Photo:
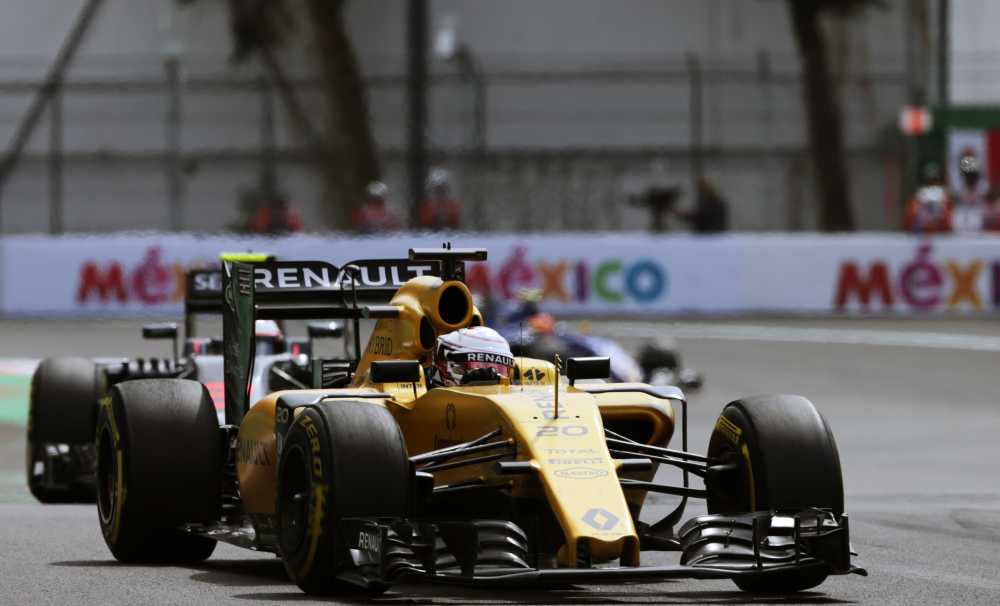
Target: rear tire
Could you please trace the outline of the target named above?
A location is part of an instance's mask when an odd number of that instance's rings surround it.
[[[94,470],[92,457],[81,456],[81,448],[93,444],[98,402],[104,391],[104,380],[93,361],[80,358],[50,358],[42,361],[33,374],[31,384],[27,433],[26,472],[29,491],[42,503],[94,502],[94,488],[90,478]],[[46,481],[46,476],[54,471],[47,469],[41,474],[35,474],[37,465],[47,466],[52,459],[46,455],[47,446],[68,445],[72,448],[64,457],[70,461],[68,468],[59,470],[69,476],[54,484]]]
[[[97,495],[100,524],[106,543],[117,560],[124,562],[193,562],[208,559],[215,547],[215,541],[180,531],[177,527],[185,523],[208,523],[218,520],[222,466],[225,445],[211,397],[201,383],[179,379],[145,379],[124,382],[113,387],[108,398],[102,401],[98,416],[97,443]]]
[[[709,443],[708,457],[735,464],[731,470],[722,474],[711,474],[705,479],[708,492],[707,507],[709,514],[727,514],[761,511],[798,512],[812,507],[825,508],[840,516],[844,509],[843,483],[838,451],[832,433],[824,419],[809,400],[793,394],[744,398],[728,404],[716,424]],[[734,579],[735,584],[745,591],[762,594],[781,594],[797,592],[817,586],[825,580],[828,571],[821,570],[792,570],[779,575],[745,576]]]
[[[364,587],[338,579],[336,574],[350,571],[353,565],[346,543],[337,531],[340,520],[345,517],[405,517],[410,510],[411,472],[404,440],[395,420],[385,407],[366,402],[347,401],[331,403],[309,408],[299,413],[286,435],[279,462],[277,507],[281,555],[290,577],[306,593],[320,595],[366,592],[379,594],[386,589],[386,585],[374,584]]]

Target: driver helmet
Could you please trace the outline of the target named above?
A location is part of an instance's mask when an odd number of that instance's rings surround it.
[[[554,317],[550,314],[545,312],[538,312],[530,317],[528,320],[528,325],[533,332],[540,335],[549,335],[555,333],[556,326]]]
[[[442,168],[434,168],[429,174],[426,183],[426,188],[429,194],[446,194],[450,184],[450,176],[448,171]]]
[[[970,186],[975,184],[978,180],[980,176],[980,164],[978,159],[974,153],[966,152],[961,157],[959,161],[959,172],[965,182]]]
[[[945,207],[947,200],[947,194],[943,187],[931,185],[921,187],[917,192],[916,196],[918,201],[928,210],[932,210],[936,212],[941,210]]]
[[[438,337],[432,352],[432,362],[437,383],[446,386],[454,386],[473,381],[484,380],[513,379],[515,361],[508,342],[495,330],[482,326],[456,330]]]
[[[367,199],[375,201],[384,201],[388,198],[389,192],[388,186],[383,181],[371,181],[366,187],[365,192]]]

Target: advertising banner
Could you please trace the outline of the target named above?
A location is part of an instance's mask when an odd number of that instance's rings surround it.
[[[541,290],[545,307],[551,312],[585,316],[661,316],[691,313],[709,314],[768,313],[850,314],[873,313],[982,313],[1000,308],[1000,237],[939,237],[927,240],[900,234],[821,235],[817,234],[738,234],[709,237],[631,233],[560,233],[525,235],[456,234],[451,236],[400,234],[366,238],[335,235],[297,235],[279,239],[150,234],[48,237],[44,236],[7,237],[0,241],[0,311],[7,315],[176,315],[181,313],[185,287],[184,274],[189,268],[217,266],[220,252],[266,252],[287,260],[324,260],[336,265],[361,258],[404,258],[411,247],[438,247],[447,238],[456,246],[488,248],[488,262],[468,265],[467,281],[474,292],[500,301],[514,299],[526,287]]]

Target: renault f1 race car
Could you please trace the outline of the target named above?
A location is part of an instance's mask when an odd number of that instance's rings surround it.
[[[221,269],[191,270],[187,276],[187,293],[185,301],[185,337],[182,350],[178,352],[178,326],[174,323],[149,324],[142,327],[142,338],[173,340],[173,356],[168,358],[51,358],[41,361],[32,376],[27,433],[26,471],[29,490],[40,502],[94,502],[94,468],[96,461],[94,446],[98,401],[116,383],[139,378],[188,378],[204,383],[212,396],[221,422],[223,417],[223,376],[222,343],[219,337],[196,337],[197,318],[206,314],[218,316],[221,312]],[[309,357],[314,339],[340,336],[343,329],[332,323],[309,325],[309,338],[285,338],[274,322],[262,322],[256,331],[256,350],[258,362],[253,382],[255,393],[265,393],[285,387],[307,387],[311,376]],[[252,258],[241,254],[240,259],[247,261]]]
[[[362,261],[338,268],[321,261],[224,265],[225,424],[220,426],[207,388],[182,377],[135,380],[115,384],[99,406],[96,438],[98,513],[103,537],[114,557],[123,562],[195,562],[209,557],[218,541],[278,554],[292,580],[307,593],[380,592],[396,583],[420,581],[483,587],[650,581],[679,578],[730,579],[751,592],[788,593],[815,587],[829,575],[866,573],[853,565],[839,459],[832,432],[812,404],[800,396],[757,396],[725,405],[703,455],[688,451],[685,395],[678,388],[602,381],[609,371],[608,358],[570,358],[562,366],[548,360],[518,358],[513,377],[444,387],[428,383],[424,365],[438,336],[483,321],[463,280],[465,262],[485,260],[486,250],[416,250],[407,259]],[[282,390],[252,401],[250,386],[254,366],[253,325],[259,319],[318,318],[376,322],[362,355],[350,361],[317,361],[313,389]],[[655,524],[638,521],[648,492],[681,496],[680,506]],[[642,566],[643,551],[679,551],[678,564]],[[680,524],[688,499],[706,499],[708,513]],[[682,485],[655,482],[658,466],[681,469]],[[678,431],[682,449],[667,448]],[[689,476],[697,477],[704,486],[689,486]]]

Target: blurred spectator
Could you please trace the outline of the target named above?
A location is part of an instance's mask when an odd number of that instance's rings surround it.
[[[943,233],[951,231],[951,208],[952,204],[947,190],[943,185],[940,167],[935,163],[929,163],[924,167],[922,182],[908,202],[903,219],[904,230],[915,233]]]
[[[441,168],[434,168],[428,177],[426,197],[418,207],[418,223],[421,228],[433,230],[457,229],[460,221],[460,207],[457,201],[452,197],[449,172]]]
[[[674,211],[678,218],[688,223],[694,233],[705,234],[725,232],[728,228],[728,205],[717,189],[709,180],[703,178],[698,181],[697,197],[694,208],[690,211]]]
[[[675,213],[675,204],[681,193],[681,189],[677,187],[648,187],[646,190],[629,194],[629,204],[644,207],[649,211],[650,220],[649,225],[652,233],[660,233],[668,230],[667,220],[668,216]]]
[[[247,228],[249,232],[261,234],[285,234],[300,231],[302,227],[301,218],[297,211],[291,208],[287,197],[281,194],[270,196],[270,200],[259,204],[258,209],[249,222]]]
[[[980,180],[981,174],[979,161],[974,152],[969,150],[962,154],[959,160],[959,171],[961,179],[960,188],[956,196],[956,202],[951,214],[952,231],[965,234],[980,233],[984,228],[989,208],[987,193],[988,187]]]
[[[992,188],[987,195],[987,207],[984,225],[984,229],[991,232],[1000,232],[1000,192]]]
[[[395,230],[401,226],[398,218],[386,205],[389,190],[386,184],[380,181],[374,181],[367,186],[364,201],[353,210],[352,217],[352,225],[357,231],[367,234]]]

